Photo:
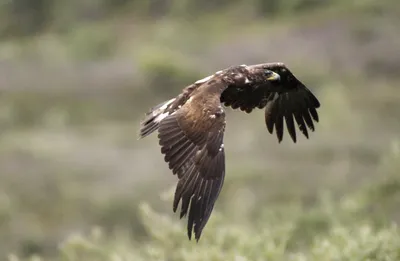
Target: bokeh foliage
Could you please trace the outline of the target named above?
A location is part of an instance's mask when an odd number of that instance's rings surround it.
[[[236,0],[229,1],[161,0],[7,0],[0,3],[0,127],[0,255],[11,260],[241,260],[398,260],[400,253],[398,222],[400,217],[399,136],[400,131],[399,52],[399,5],[398,1]],[[273,60],[285,61],[316,94],[321,101],[320,122],[309,140],[302,139],[295,145],[286,140],[280,145],[265,129],[262,112],[247,114],[229,111],[226,137],[227,159],[227,178],[215,210],[199,244],[187,240],[184,222],[171,212],[171,192],[159,195],[177,182],[164,165],[155,137],[136,142],[138,122],[148,108],[175,95],[187,84],[232,64],[248,64]]]

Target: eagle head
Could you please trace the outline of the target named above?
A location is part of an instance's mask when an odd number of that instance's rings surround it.
[[[249,84],[253,84],[269,82],[276,82],[280,81],[281,77],[278,73],[266,68],[261,66],[257,67],[252,66],[240,65],[242,66],[232,67],[227,70],[226,75],[230,82],[238,85]]]
[[[275,63],[270,63],[254,65],[250,66],[249,70],[253,71],[262,70],[268,70],[273,72],[279,75],[280,76],[279,80],[278,80],[280,84],[296,84],[298,81],[291,71],[287,68],[285,64],[281,62],[273,62]],[[274,82],[273,80],[270,82]]]

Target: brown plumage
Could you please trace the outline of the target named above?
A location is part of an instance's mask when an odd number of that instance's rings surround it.
[[[314,132],[314,121],[318,122],[318,114],[316,110],[320,105],[318,100],[289,70],[283,63],[268,63],[249,66],[245,65],[230,67],[189,85],[177,97],[160,104],[150,110],[141,123],[139,137],[143,138],[157,130],[162,153],[172,172],[178,176],[179,180],[176,188],[172,211],[176,212],[179,202],[181,202],[180,219],[188,214],[188,236],[190,240],[193,232],[198,241],[211,213],[223,185],[225,174],[225,159],[223,139],[225,127],[225,113],[222,105],[238,108],[248,113],[257,108],[265,108],[265,120],[268,131],[272,134],[275,129],[279,143],[283,139],[284,120],[289,134],[295,143],[296,137],[295,121],[303,134],[308,138],[308,128]]]

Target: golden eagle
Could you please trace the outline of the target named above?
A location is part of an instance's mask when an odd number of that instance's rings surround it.
[[[141,122],[139,138],[143,138],[157,130],[162,153],[172,172],[178,176],[179,180],[176,189],[173,204],[173,209],[175,213],[181,200],[180,219],[188,214],[188,223],[187,230],[190,241],[193,231],[197,242],[200,238],[201,234],[207,222],[223,185],[225,174],[225,159],[223,139],[225,127],[225,113],[222,105],[229,106],[249,113],[256,108],[265,108],[265,120],[268,131],[273,134],[274,126],[279,143],[282,140],[285,120],[288,132],[295,143],[296,141],[295,121],[303,134],[308,138],[308,128],[314,132],[314,121],[318,122],[318,114],[316,109],[320,107],[319,101],[304,84],[299,81],[283,63],[266,63],[248,66],[244,65],[230,67],[198,81],[184,88],[181,94],[152,108]]]

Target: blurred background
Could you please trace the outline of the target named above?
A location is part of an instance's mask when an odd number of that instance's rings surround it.
[[[400,260],[400,236],[396,225],[400,219],[400,2],[396,0],[377,1],[319,0],[223,0],[205,1],[183,0],[2,0],[0,6],[0,259],[17,260],[237,260]],[[295,145],[285,132],[282,144],[266,130],[262,109],[249,114],[227,109],[226,151],[227,177],[215,209],[199,243],[186,240],[186,219],[179,221],[179,214],[173,214],[171,197],[176,181],[165,164],[155,134],[143,140],[137,141],[139,122],[150,107],[175,96],[188,84],[229,66],[282,61],[314,92],[321,102],[320,122],[308,140],[301,136]]]

